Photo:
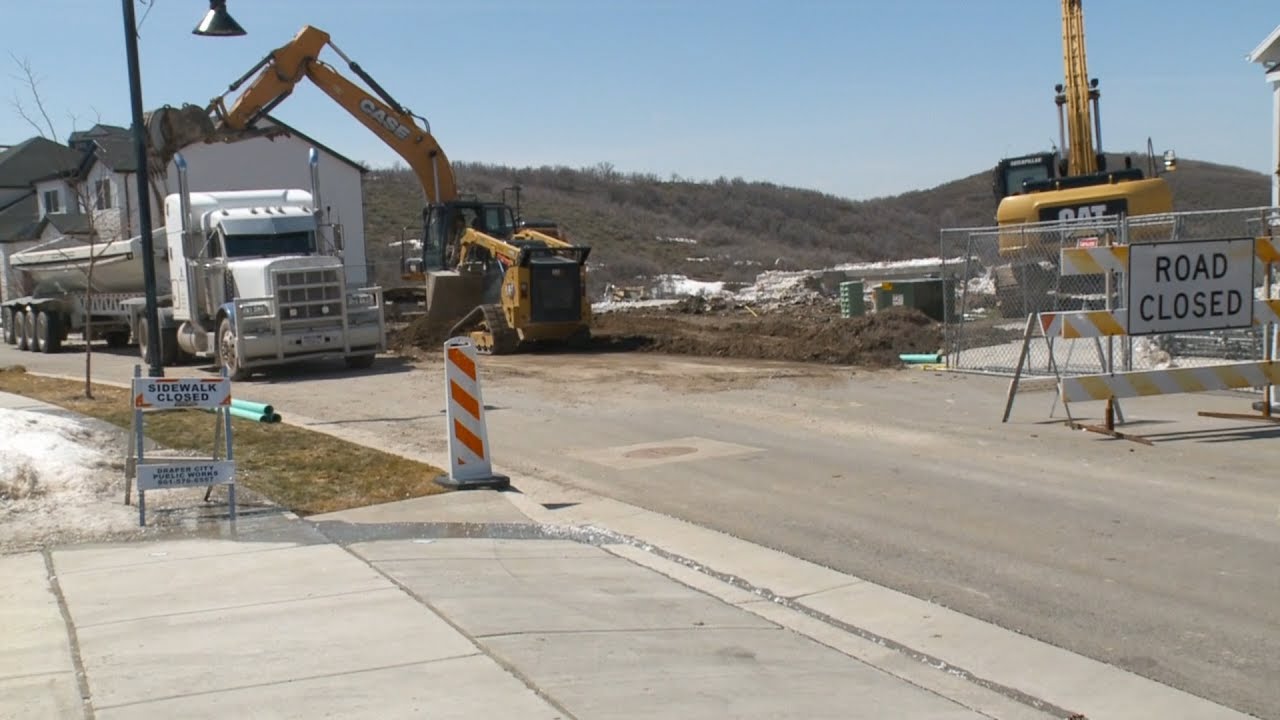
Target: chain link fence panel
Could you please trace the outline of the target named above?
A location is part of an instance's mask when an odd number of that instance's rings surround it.
[[[1124,308],[1127,294],[1124,275],[1062,275],[1060,257],[1061,249],[1147,242],[1210,240],[1265,236],[1280,237],[1280,208],[1242,208],[1143,216],[1133,218],[1107,217],[1076,221],[1000,227],[943,229],[940,239],[942,257],[965,257],[964,266],[945,268],[959,279],[943,334],[948,366],[953,369],[1011,376],[1018,366],[1029,316],[1036,313]],[[1044,338],[1034,326],[1023,373],[1033,376],[1077,375],[1119,371],[1182,367],[1264,359],[1265,328],[1152,336],[1072,339]],[[1265,278],[1265,266],[1260,263],[1255,268],[1254,297],[1280,296],[1280,285]]]

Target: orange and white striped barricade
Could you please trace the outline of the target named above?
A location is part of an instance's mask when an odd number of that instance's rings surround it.
[[[445,369],[446,415],[449,437],[449,472],[436,478],[437,483],[450,488],[469,489],[484,488],[503,489],[509,486],[509,478],[493,472],[490,448],[487,435],[484,405],[480,389],[476,350],[471,340],[466,338],[451,338],[444,343]]]

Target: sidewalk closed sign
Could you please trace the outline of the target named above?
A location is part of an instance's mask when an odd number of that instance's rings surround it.
[[[1210,330],[1251,328],[1253,320],[1253,283],[1255,252],[1255,240],[1248,238],[1190,242],[1137,243],[1128,246],[1128,335],[1143,335]]]
[[[192,379],[172,378],[134,378],[133,383],[134,407],[145,409],[178,409],[182,408],[209,409],[231,405],[231,384],[229,379],[219,378],[196,378]]]

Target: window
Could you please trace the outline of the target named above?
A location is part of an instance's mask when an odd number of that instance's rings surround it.
[[[96,202],[95,206],[97,210],[105,210],[113,207],[112,184],[110,179],[100,179],[95,182],[95,190]]]
[[[241,233],[223,235],[224,245],[227,257],[266,257],[282,255],[309,255],[315,252],[315,242],[314,233],[307,231],[300,231],[272,234]]]
[[[51,214],[62,213],[61,196],[59,189],[52,190],[48,190],[43,193],[43,199],[44,211],[46,215]]]

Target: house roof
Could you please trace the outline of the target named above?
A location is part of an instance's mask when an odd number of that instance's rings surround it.
[[[1249,62],[1262,64],[1267,72],[1280,68],[1280,25],[1270,34],[1249,56]]]
[[[88,235],[92,228],[87,214],[78,213],[61,213],[47,214],[37,223],[36,232],[37,237],[47,227],[51,226],[64,235]]]
[[[362,164],[340,153],[271,115],[267,115],[264,119],[271,124],[279,127],[289,134],[297,137],[302,140],[331,155],[346,164],[356,169],[362,174],[368,172],[368,168]]]
[[[32,239],[37,235],[35,231],[37,224],[38,202],[34,190],[0,209],[0,244]]]
[[[74,172],[81,164],[81,153],[68,147],[42,137],[34,137],[0,153],[0,187],[19,188],[29,188],[35,181]]]
[[[90,130],[73,132],[67,142],[84,154],[81,169],[82,174],[87,172],[92,166],[94,158],[112,170],[121,173],[136,173],[137,167],[131,131],[124,128],[110,125],[96,124]]]

